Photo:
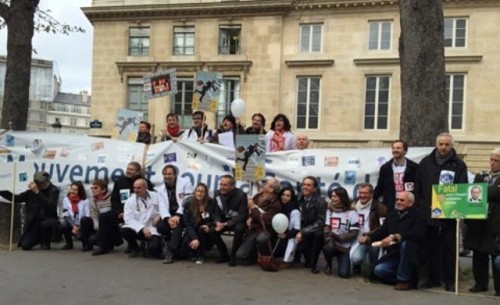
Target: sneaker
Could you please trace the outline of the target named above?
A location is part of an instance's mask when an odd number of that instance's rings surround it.
[[[195,262],[195,264],[200,265],[205,263],[205,259],[202,257],[198,257]]]

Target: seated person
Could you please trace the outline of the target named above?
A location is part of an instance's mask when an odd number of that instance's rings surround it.
[[[417,287],[418,281],[418,275],[421,263],[423,252],[423,243],[427,228],[425,217],[414,206],[414,195],[410,192],[403,191],[396,194],[396,205],[394,210],[390,211],[383,225],[378,229],[359,238],[360,244],[369,244],[373,242],[381,241],[380,246],[386,250],[386,253],[378,262],[373,271],[375,276],[385,282],[395,284],[395,290],[409,290]]]
[[[338,266],[337,273],[342,278],[349,278],[351,266],[349,254],[352,242],[356,239],[359,229],[358,216],[356,210],[351,206],[351,202],[345,188],[340,187],[333,190],[330,195],[331,201],[331,205],[327,212],[324,229],[325,233],[325,243],[323,250],[327,264],[325,274],[332,274],[332,263],[333,257],[337,257],[338,261]]]
[[[28,189],[18,195],[13,194],[9,191],[0,191],[0,196],[11,202],[13,199],[15,204],[25,202],[25,224],[23,228],[23,232],[20,240],[18,246],[25,250],[30,250],[40,243],[43,250],[50,250],[52,241],[60,237],[60,233],[58,229],[59,225],[59,221],[57,213],[59,194],[59,189],[51,183],[49,174],[44,171],[39,171],[34,174],[34,180],[28,184]]]
[[[257,194],[252,198],[248,199],[249,216],[246,222],[247,228],[247,234],[242,244],[236,254],[237,261],[242,261],[249,263],[253,260],[256,248],[260,255],[267,256],[271,255],[272,251],[271,247],[271,241],[276,234],[272,228],[272,220],[275,214],[279,213],[281,209],[281,205],[279,201],[278,194],[281,187],[280,181],[274,178],[270,178],[265,183],[261,192]]]
[[[199,183],[195,188],[193,196],[187,199],[184,208],[184,214],[183,219],[185,230],[185,239],[189,249],[194,255],[196,265],[205,263],[205,253],[210,250],[215,243],[220,253],[220,257],[217,262],[229,262],[229,256],[227,248],[220,235],[215,232],[215,223],[221,215],[215,200],[209,197],[208,189],[205,184]]]
[[[148,185],[145,179],[140,178],[135,181],[133,186],[134,190],[134,194],[125,202],[124,211],[124,224],[121,230],[122,236],[128,243],[130,249],[129,258],[139,257],[140,248],[136,240],[147,241],[147,249],[150,255],[156,258],[160,258],[162,250],[161,238],[156,228],[157,223],[161,221],[161,217],[159,211],[159,207],[162,197],[157,193],[147,189]]]
[[[274,254],[275,257],[282,257],[282,261],[279,266],[281,268],[287,268],[292,267],[297,245],[295,238],[296,234],[300,231],[300,227],[301,215],[296,194],[294,190],[291,186],[284,186],[279,192],[278,196],[281,206],[281,212],[288,218],[289,224],[287,231],[283,233],[278,234],[278,245],[275,253]]]
[[[62,207],[62,218],[60,226],[60,229],[65,239],[65,244],[61,250],[66,250],[73,249],[73,236],[76,238],[82,240],[82,251],[88,248],[88,240],[83,240],[81,239],[80,222],[82,218],[90,218],[89,202],[83,185],[79,180],[70,184],[70,190],[67,195],[63,200]]]

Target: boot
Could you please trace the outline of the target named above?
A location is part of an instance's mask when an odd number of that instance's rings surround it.
[[[173,256],[168,247],[168,245],[167,241],[164,241],[162,249],[162,255],[164,258],[163,263],[166,264],[171,264],[175,261],[173,261]]]

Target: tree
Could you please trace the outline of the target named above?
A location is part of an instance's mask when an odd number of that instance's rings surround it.
[[[401,34],[399,41],[399,51],[401,70],[401,78],[402,104],[400,118],[400,137],[406,141],[412,146],[434,146],[437,134],[448,130],[447,107],[445,96],[445,71],[443,15],[441,0],[406,0],[400,2],[400,12]]]
[[[10,128],[9,122],[12,122],[12,128],[16,130],[26,130],[27,124],[29,101],[29,94],[31,63],[33,47],[32,46],[32,39],[35,31],[43,31],[47,32],[68,34],[71,32],[85,32],[82,28],[60,23],[49,15],[49,12],[43,11],[38,9],[39,0],[0,0],[0,27],[7,26],[7,57],[5,81],[4,98],[0,128],[6,129]]]

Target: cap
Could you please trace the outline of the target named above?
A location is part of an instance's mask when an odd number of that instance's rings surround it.
[[[50,176],[47,172],[43,171],[39,171],[34,174],[34,182],[38,184],[40,184],[50,180]]]

